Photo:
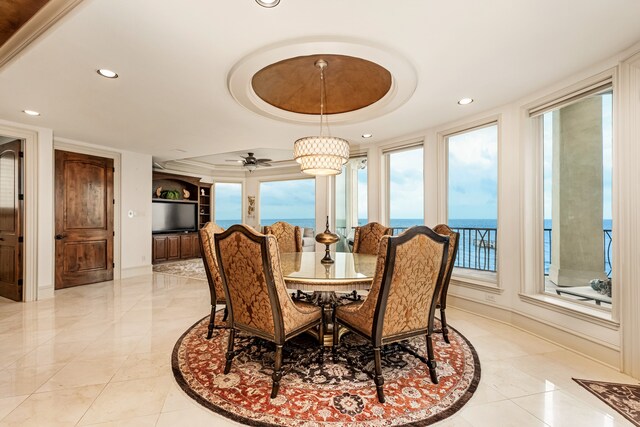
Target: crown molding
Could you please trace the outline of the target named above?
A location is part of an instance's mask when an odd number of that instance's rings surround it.
[[[81,0],[51,0],[44,6],[3,44],[0,48],[0,69],[6,65],[15,58],[34,41],[44,33],[83,1]]]

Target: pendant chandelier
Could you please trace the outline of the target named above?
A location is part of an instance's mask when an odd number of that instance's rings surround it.
[[[319,136],[310,136],[301,138],[295,141],[294,146],[294,158],[301,166],[301,171],[307,174],[324,176],[329,175],[336,175],[341,173],[342,167],[349,159],[349,143],[344,139],[330,136],[328,120],[324,113],[326,102],[326,88],[324,75],[324,71],[328,64],[325,60],[320,59],[315,62],[315,66],[320,70],[321,89],[320,98],[320,132]],[[324,128],[325,126],[328,135],[324,135]]]

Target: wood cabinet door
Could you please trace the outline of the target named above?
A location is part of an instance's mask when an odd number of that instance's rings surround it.
[[[194,256],[199,258],[202,257],[201,252],[200,240],[199,235],[198,233],[193,233],[195,234],[192,234],[193,239],[193,243],[192,243],[194,250]]]
[[[21,160],[20,156],[21,150],[21,141],[17,140],[0,145],[0,296],[21,302],[23,297],[22,268],[22,203],[20,195],[21,187]]]
[[[55,289],[111,280],[113,279],[113,242],[114,228],[113,159],[55,150],[55,159]]]
[[[180,236],[167,236],[167,260],[172,260],[180,258]]]
[[[153,262],[159,262],[166,261],[168,257],[168,253],[167,236],[153,236],[152,241],[153,239]]]
[[[193,239],[191,234],[184,234],[180,236],[180,257],[183,259],[187,258],[191,258],[194,256]]]

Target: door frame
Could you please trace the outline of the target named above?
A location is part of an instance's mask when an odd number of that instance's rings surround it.
[[[114,221],[113,260],[115,265],[113,270],[114,276],[113,281],[121,279],[121,153],[113,151],[106,150],[89,145],[85,145],[76,141],[60,138],[54,138],[53,145],[53,152],[59,150],[113,159],[115,171],[113,175],[114,184],[113,187],[113,193],[115,201],[114,208]],[[55,254],[55,241],[52,237],[52,254]],[[55,208],[51,213],[51,219],[55,224]],[[52,155],[54,163],[54,174],[55,172],[55,155]]]
[[[25,129],[11,126],[0,123],[0,135],[24,140],[23,149],[24,155],[23,172],[24,180],[22,184],[24,196],[23,227],[23,235],[24,239],[23,248],[23,301],[35,301],[38,295],[37,260],[38,235],[37,218],[38,206],[37,202],[38,188],[38,131]]]

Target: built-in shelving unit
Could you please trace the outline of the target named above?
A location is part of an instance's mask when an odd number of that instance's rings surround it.
[[[153,200],[160,200],[164,202],[190,204],[197,204],[198,219],[197,224],[198,228],[202,228],[206,222],[210,221],[211,215],[211,185],[200,182],[199,178],[160,172],[153,172]],[[152,264],[196,257],[201,257],[200,250],[198,231],[183,231],[152,234]],[[165,199],[158,196],[157,192],[162,193],[162,191],[177,191],[180,195],[180,199]]]
[[[211,221],[211,207],[212,203],[211,196],[211,185],[200,185],[199,190],[199,213],[198,218],[199,228],[203,227],[205,223]]]

